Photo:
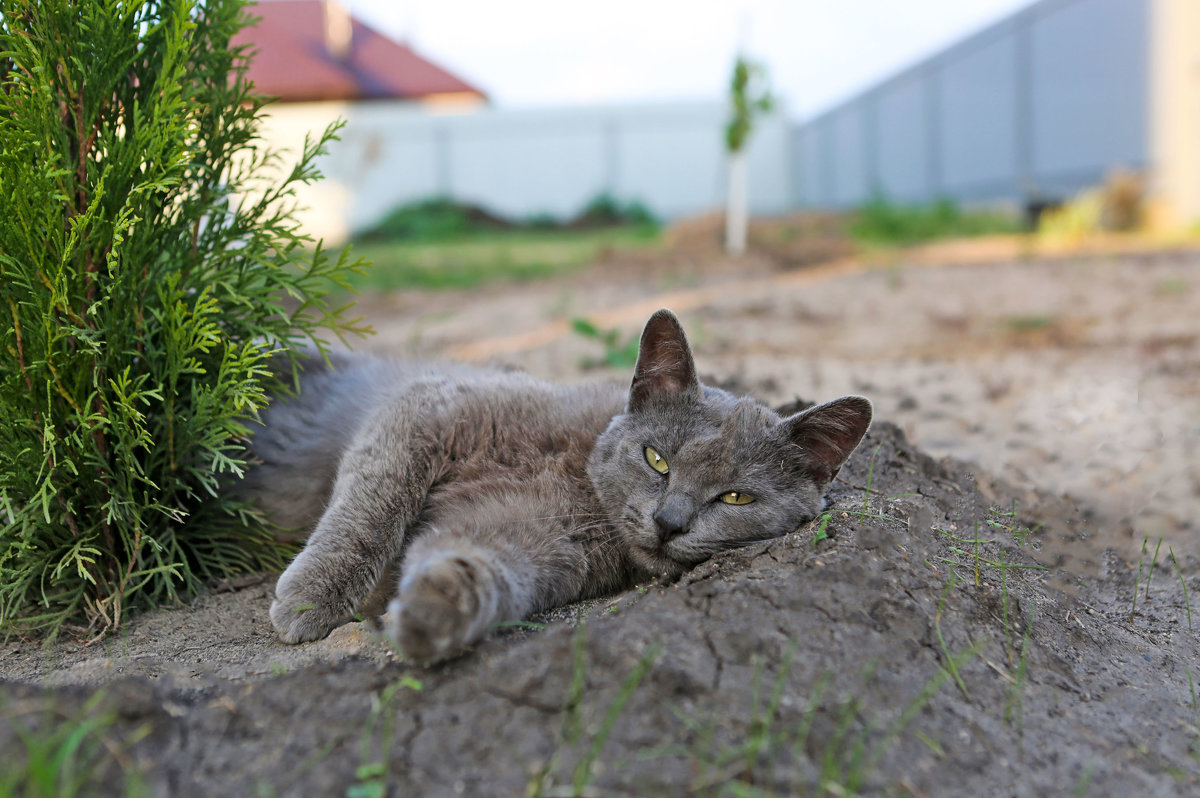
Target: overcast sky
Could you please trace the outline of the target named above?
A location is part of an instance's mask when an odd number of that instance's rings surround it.
[[[407,41],[423,54],[485,90],[499,106],[516,107],[680,99],[721,99],[738,46],[768,66],[773,88],[793,116],[802,117],[821,110],[930,53],[1026,5],[1031,0],[599,0],[341,0],[357,16],[392,37]]]

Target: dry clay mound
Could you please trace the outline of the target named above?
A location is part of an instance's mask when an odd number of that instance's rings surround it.
[[[125,677],[97,688],[0,682],[0,748],[8,759],[25,748],[14,735],[93,717],[99,725],[84,738],[93,770],[87,794],[119,793],[130,772],[154,795],[720,795],[876,793],[930,795],[1182,795],[1200,791],[1196,703],[1188,687],[1200,661],[1179,573],[1163,551],[1147,591],[1150,554],[1141,571],[1102,553],[1089,574],[1055,572],[1056,551],[1086,545],[1087,521],[1059,500],[1018,496],[950,461],[935,462],[909,445],[895,426],[879,422],[835,483],[828,517],[786,538],[726,554],[698,567],[676,584],[646,586],[588,608],[584,623],[550,622],[545,630],[507,629],[458,660],[428,671],[384,659],[353,658],[273,676],[210,679],[190,685],[151,676]],[[1197,565],[1183,562],[1183,579],[1195,586]]]

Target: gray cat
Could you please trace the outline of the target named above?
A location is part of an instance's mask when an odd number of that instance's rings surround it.
[[[298,397],[271,405],[252,444],[260,464],[247,477],[246,486],[276,524],[312,530],[305,546],[279,579],[269,615],[282,640],[290,644],[319,639],[353,616],[386,608],[385,629],[407,659],[427,663],[453,656],[500,622],[521,619],[539,610],[616,591],[656,577],[672,578],[721,551],[790,533],[819,513],[826,488],[869,427],[872,411],[867,399],[850,395],[784,419],[758,402],[699,383],[685,334],[672,312],[660,309],[646,324],[631,387],[550,384],[518,372],[445,365],[420,365],[345,355],[307,361]]]

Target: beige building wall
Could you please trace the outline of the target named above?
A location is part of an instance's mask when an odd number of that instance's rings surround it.
[[[340,102],[298,103],[277,103],[269,105],[260,129],[261,140],[270,148],[284,151],[277,178],[282,179],[297,161],[304,147],[306,136],[310,138],[317,136],[333,122],[350,116],[353,104]],[[295,217],[306,233],[331,245],[344,242],[351,233],[346,211],[353,199],[353,187],[329,172],[327,159],[318,165],[325,174],[324,179],[312,184],[296,186],[296,201],[300,204]],[[341,143],[336,141],[329,144],[331,152]]]
[[[1152,7],[1150,132],[1152,173],[1150,179],[1152,218],[1156,225],[1165,228],[1190,227],[1200,223],[1200,0],[1155,0]]]

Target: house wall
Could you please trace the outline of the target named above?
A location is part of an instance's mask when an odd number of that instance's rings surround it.
[[[697,213],[724,205],[726,180],[723,135],[726,111],[721,102],[531,110],[486,109],[459,115],[440,114],[403,102],[280,104],[271,108],[263,132],[263,139],[298,151],[307,131],[319,130],[340,116],[347,123],[318,165],[326,179],[300,190],[301,220],[310,233],[335,243],[373,224],[398,204],[444,195],[480,205],[499,215],[515,218],[547,213],[567,219],[603,191],[623,201],[640,200],[662,219]],[[749,194],[752,214],[780,213],[793,207],[790,160],[791,129],[783,114],[776,114],[761,121],[749,143]]]
[[[1153,40],[1151,137],[1154,168],[1150,176],[1152,222],[1163,228],[1200,227],[1200,3],[1195,0],[1155,0],[1152,17]]]
[[[860,204],[877,192],[897,202],[923,202],[946,196],[968,202],[1058,200],[1100,181],[1117,165],[1143,170],[1150,164],[1150,21],[1152,0],[1043,0],[925,60],[795,129],[795,195],[802,207],[845,207]]]

